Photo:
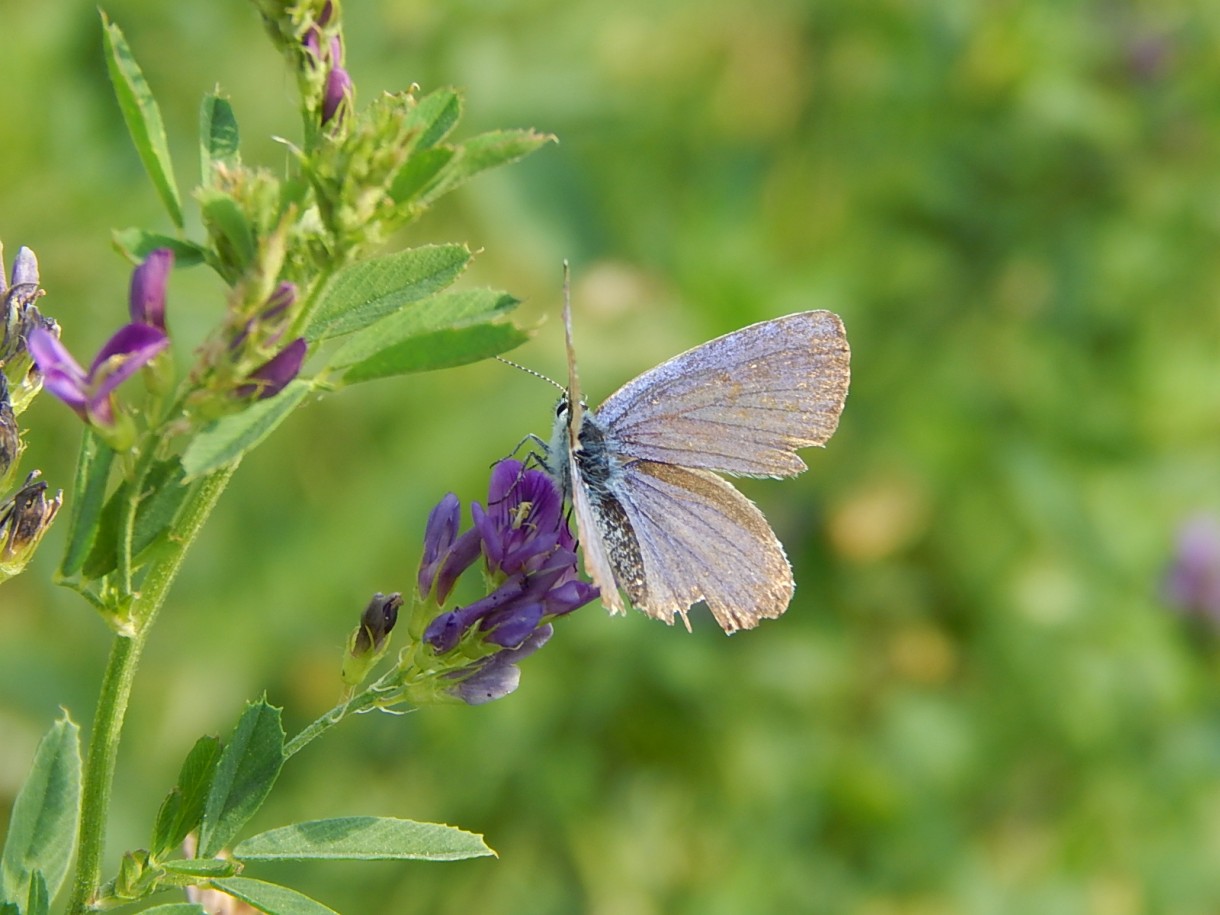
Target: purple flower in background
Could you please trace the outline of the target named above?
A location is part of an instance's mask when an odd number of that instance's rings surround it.
[[[443,603],[457,578],[482,555],[487,578],[496,586],[488,595],[468,605],[439,613],[427,624],[422,637],[435,654],[443,655],[472,639],[481,645],[485,655],[444,676],[458,681],[446,691],[471,704],[496,699],[516,689],[519,673],[514,662],[538,649],[551,635],[550,621],[594,600],[598,589],[578,578],[575,544],[563,512],[562,498],[550,476],[540,470],[526,470],[518,460],[503,460],[492,469],[487,510],[477,503],[472,504],[473,529],[458,535],[460,506],[456,497],[448,494],[429,516],[418,583],[421,597],[432,595],[437,606]]]
[[[150,252],[141,265],[133,271],[130,290],[130,311],[132,322],[150,325],[165,333],[166,291],[170,272],[173,266],[174,256],[170,249],[162,248]]]
[[[169,344],[169,339],[162,330],[145,323],[133,323],[125,326],[115,333],[96,356],[87,372],[77,363],[55,334],[41,327],[34,328],[30,333],[28,341],[29,350],[44,379],[45,387],[70,407],[89,424],[102,428],[114,427],[116,420],[113,392],[120,384],[163,351]]]
[[[302,40],[308,63],[315,69],[326,73],[322,99],[321,121],[323,125],[330,123],[341,112],[343,104],[351,96],[353,84],[349,74],[342,65],[343,53],[343,43],[340,35],[336,32],[324,43],[322,30],[328,26],[334,11],[333,4],[327,3],[317,17],[314,24],[307,29]]]
[[[256,316],[247,321],[228,346],[230,351],[237,351],[253,333],[258,332],[257,339],[261,345],[272,346],[279,340],[292,317],[291,308],[297,300],[297,286],[291,282],[285,281],[280,283],[263,304]]]
[[[1165,578],[1164,590],[1168,600],[1187,615],[1205,618],[1220,626],[1220,522],[1213,516],[1201,515],[1188,520],[1179,530],[1176,554]]]
[[[248,376],[247,381],[235,390],[235,395],[240,398],[254,397],[260,400],[271,398],[277,394],[298,375],[307,353],[307,344],[303,338],[297,338]]]
[[[328,73],[323,97],[322,114],[322,124],[327,124],[341,112],[341,107],[350,96],[353,87],[353,83],[348,73],[343,67],[335,66]]]

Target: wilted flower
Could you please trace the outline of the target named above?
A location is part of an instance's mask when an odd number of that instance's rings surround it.
[[[552,479],[540,470],[526,470],[518,460],[500,461],[492,471],[487,509],[472,503],[473,529],[458,535],[459,502],[451,493],[430,514],[418,582],[420,596],[433,598],[424,605],[435,608],[444,604],[456,579],[481,556],[491,593],[473,603],[434,615],[424,629],[422,639],[435,657],[452,654],[459,667],[445,669],[438,689],[471,705],[493,700],[514,691],[520,674],[514,663],[542,646],[551,635],[550,621],[595,599],[598,589],[577,577],[576,545],[563,512],[562,498]]]
[[[12,268],[11,283],[5,283],[2,250],[0,246],[0,364],[11,387],[11,406],[15,414],[21,414],[42,387],[42,377],[29,354],[26,342],[31,331],[37,327],[58,334],[58,327],[54,321],[41,315],[33,303],[44,294],[39,285],[38,261],[30,248],[20,247]]]
[[[52,499],[46,498],[47,484],[37,480],[38,472],[34,471],[28,477],[25,484],[12,498],[0,505],[0,582],[7,580],[23,570],[54,519],[62,503],[62,491],[58,491]]]
[[[133,323],[125,326],[113,335],[94,359],[88,372],[82,369],[55,335],[41,328],[33,329],[28,340],[29,350],[43,375],[47,389],[74,410],[81,418],[107,436],[108,440],[118,451],[130,446],[129,435],[115,406],[113,394],[116,387],[169,346],[169,339],[164,332],[148,324]]]
[[[1186,614],[1207,619],[1220,626],[1220,521],[1210,516],[1199,516],[1189,520],[1180,528],[1175,557],[1166,577],[1164,588],[1167,598]]]
[[[18,461],[23,450],[19,429],[11,403],[7,381],[4,374],[0,371],[0,494],[6,492],[17,467]]]
[[[286,346],[277,354],[250,374],[245,383],[239,386],[234,393],[239,398],[267,399],[276,395],[291,381],[298,375],[307,353],[307,344],[303,338],[297,338]]]

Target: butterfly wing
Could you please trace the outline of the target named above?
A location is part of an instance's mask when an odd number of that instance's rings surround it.
[[[648,461],[635,461],[625,468],[616,483],[615,493],[627,530],[610,535],[616,540],[633,542],[641,574],[633,574],[630,561],[620,568],[623,557],[612,548],[604,552],[601,576],[613,568],[613,581],[603,585],[596,570],[598,548],[586,553],[586,565],[602,589],[603,601],[622,610],[615,583],[623,588],[634,605],[653,617],[672,624],[676,615],[684,617],[693,603],[703,600],[726,633],[754,626],[762,619],[779,617],[787,608],[794,590],[792,572],[782,547],[761,512],[725,480],[707,471]],[[605,523],[591,527],[594,509],[582,520],[578,501],[577,517],[583,533],[614,529]]]
[[[614,450],[625,457],[738,474],[757,476],[789,476],[805,470],[805,463],[793,453],[800,448],[824,444],[836,429],[848,389],[850,352],[841,320],[829,311],[808,311],[758,323],[700,345],[637,377],[612,395],[597,412],[600,423],[612,433]]]

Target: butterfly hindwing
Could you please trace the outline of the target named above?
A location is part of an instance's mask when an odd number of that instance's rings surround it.
[[[779,617],[787,607],[794,589],[791,569],[778,540],[758,508],[724,480],[710,472],[650,461],[636,461],[625,467],[618,484],[623,508],[639,550],[647,588],[639,600],[632,596],[632,603],[649,615],[671,624],[677,614],[683,616],[694,603],[704,600],[719,624],[727,632],[753,627],[762,619]],[[613,569],[618,584],[625,586],[617,568]]]

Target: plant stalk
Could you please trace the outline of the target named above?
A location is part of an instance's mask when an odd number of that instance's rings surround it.
[[[76,864],[67,912],[71,915],[83,915],[91,910],[94,897],[101,881],[101,867],[115,767],[122,729],[138,664],[152,626],[188,550],[228,483],[239,462],[235,461],[202,480],[198,490],[186,503],[175,529],[168,537],[169,550],[151,565],[131,608],[132,636],[116,636],[101,685],[83,776],[81,811]]]

